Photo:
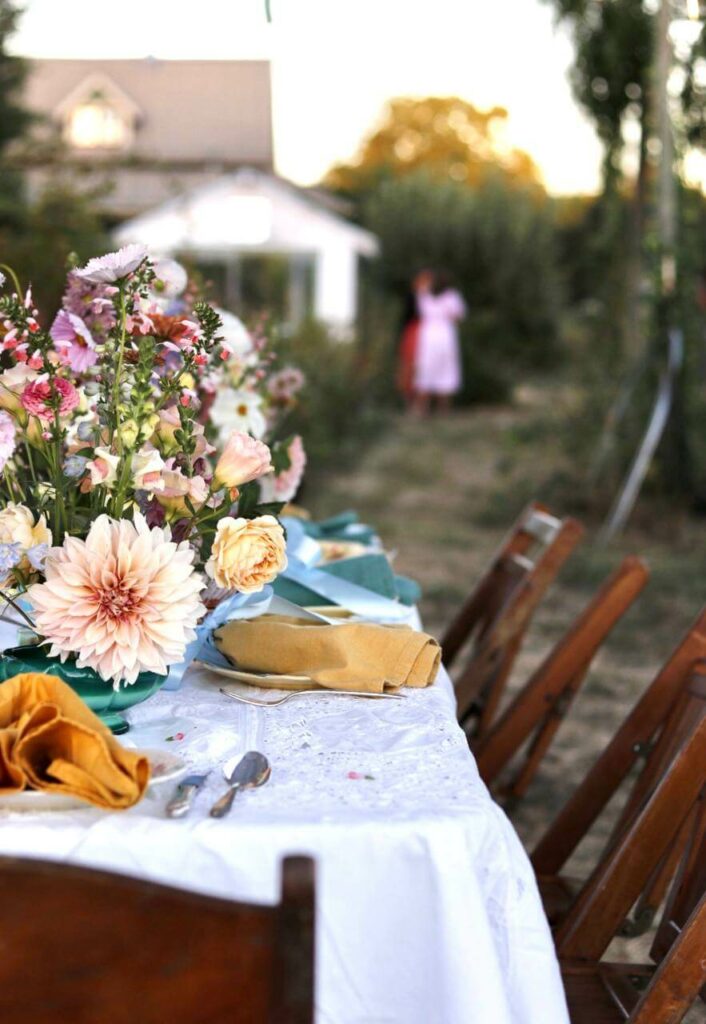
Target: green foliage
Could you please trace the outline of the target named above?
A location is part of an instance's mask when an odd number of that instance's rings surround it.
[[[643,105],[646,96],[652,51],[652,16],[645,11],[642,0],[545,0],[554,6],[559,16],[572,25],[577,55],[570,75],[574,93],[595,124],[606,150],[606,182],[617,173],[616,159],[622,147],[622,126],[627,109],[632,104],[634,113],[642,120]]]
[[[390,407],[393,373],[391,360],[394,356],[394,347],[389,335],[383,332],[374,337],[368,335],[364,342],[353,340],[342,341],[332,336],[322,324],[311,321],[302,325],[292,337],[277,339],[278,355],[283,364],[294,363],[306,374],[306,384],[299,403],[279,426],[280,439],[299,433],[303,436],[308,458],[307,480],[315,479],[316,472],[332,466],[346,465],[360,454],[362,446],[378,432]]]
[[[33,116],[21,103],[21,93],[27,72],[26,61],[7,52],[7,41],[16,29],[16,24],[21,10],[10,0],[0,0],[0,154],[12,142],[22,137],[33,120]]]
[[[474,353],[471,358],[481,376],[497,378],[496,368],[512,363],[520,367],[549,365],[556,356],[557,322],[559,291],[553,240],[553,219],[550,205],[517,188],[510,188],[500,179],[488,182],[475,190],[451,182],[437,183],[422,173],[384,183],[371,195],[364,209],[364,224],[381,239],[382,252],[378,267],[379,283],[385,289],[402,297],[415,273],[425,265],[450,271],[469,306],[469,317],[464,329],[465,348]]]
[[[82,262],[91,257],[110,250],[111,243],[95,207],[95,194],[79,193],[72,185],[57,177],[33,202],[23,202],[18,206],[14,224],[0,227],[0,250],[2,261],[13,266],[24,287],[32,283],[35,302],[41,313],[46,316],[59,307],[64,286],[68,259]]]

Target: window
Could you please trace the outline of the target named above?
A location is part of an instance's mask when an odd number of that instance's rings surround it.
[[[74,147],[82,149],[122,149],[127,145],[130,137],[130,127],[124,118],[104,99],[96,97],[78,105],[70,112],[66,126],[67,141]]]

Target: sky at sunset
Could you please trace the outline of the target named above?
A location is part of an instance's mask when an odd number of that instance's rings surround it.
[[[375,124],[386,100],[392,96],[458,95],[482,108],[500,105],[509,109],[506,143],[526,149],[539,165],[548,189],[555,193],[596,191],[599,178],[600,150],[593,129],[573,100],[567,78],[572,50],[566,33],[555,28],[550,6],[538,0],[297,0],[271,0],[273,23],[267,24],[262,0],[122,0],[118,5],[101,0],[24,0],[25,11],[12,48],[29,56],[103,58],[137,57],[238,59],[267,57],[272,60],[277,170],[304,185],[316,181],[334,161],[352,156],[364,134]]]

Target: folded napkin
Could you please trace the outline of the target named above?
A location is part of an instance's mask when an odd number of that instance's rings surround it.
[[[421,595],[419,587],[412,581],[394,574],[386,556],[380,553],[373,553],[347,558],[317,566],[316,570],[339,579],[343,579],[362,587],[390,600],[399,600],[409,606],[417,603]],[[285,572],[276,579],[273,585],[275,593],[303,607],[331,604],[330,595],[322,595],[316,590],[315,575],[310,574],[311,586],[290,578]]]
[[[376,529],[366,524],[359,522],[357,513],[352,510],[348,510],[324,520],[317,521],[302,519],[302,526],[307,535],[316,539],[329,539],[354,540],[366,544],[370,544],[378,540]]]
[[[125,749],[115,740],[110,731],[67,684],[56,677],[38,673],[23,673],[0,684],[0,792],[9,793],[31,788],[74,796],[105,809],[123,809],[135,804],[143,795],[149,780],[149,766],[147,758]]]
[[[328,625],[275,615],[265,615],[253,620],[229,622],[214,632],[216,647],[241,669],[275,674],[305,676],[321,686],[333,689],[377,692],[402,686],[424,687],[432,684],[439,668],[440,650],[438,643],[429,636],[404,626],[390,627],[367,623],[347,623]]]

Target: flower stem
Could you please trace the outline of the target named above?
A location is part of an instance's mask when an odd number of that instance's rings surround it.
[[[127,312],[125,298],[125,288],[124,281],[120,280],[119,285],[120,329],[117,364],[115,374],[113,394],[116,442],[118,453],[122,455],[122,440],[120,434],[120,390],[126,339],[126,318]]]

